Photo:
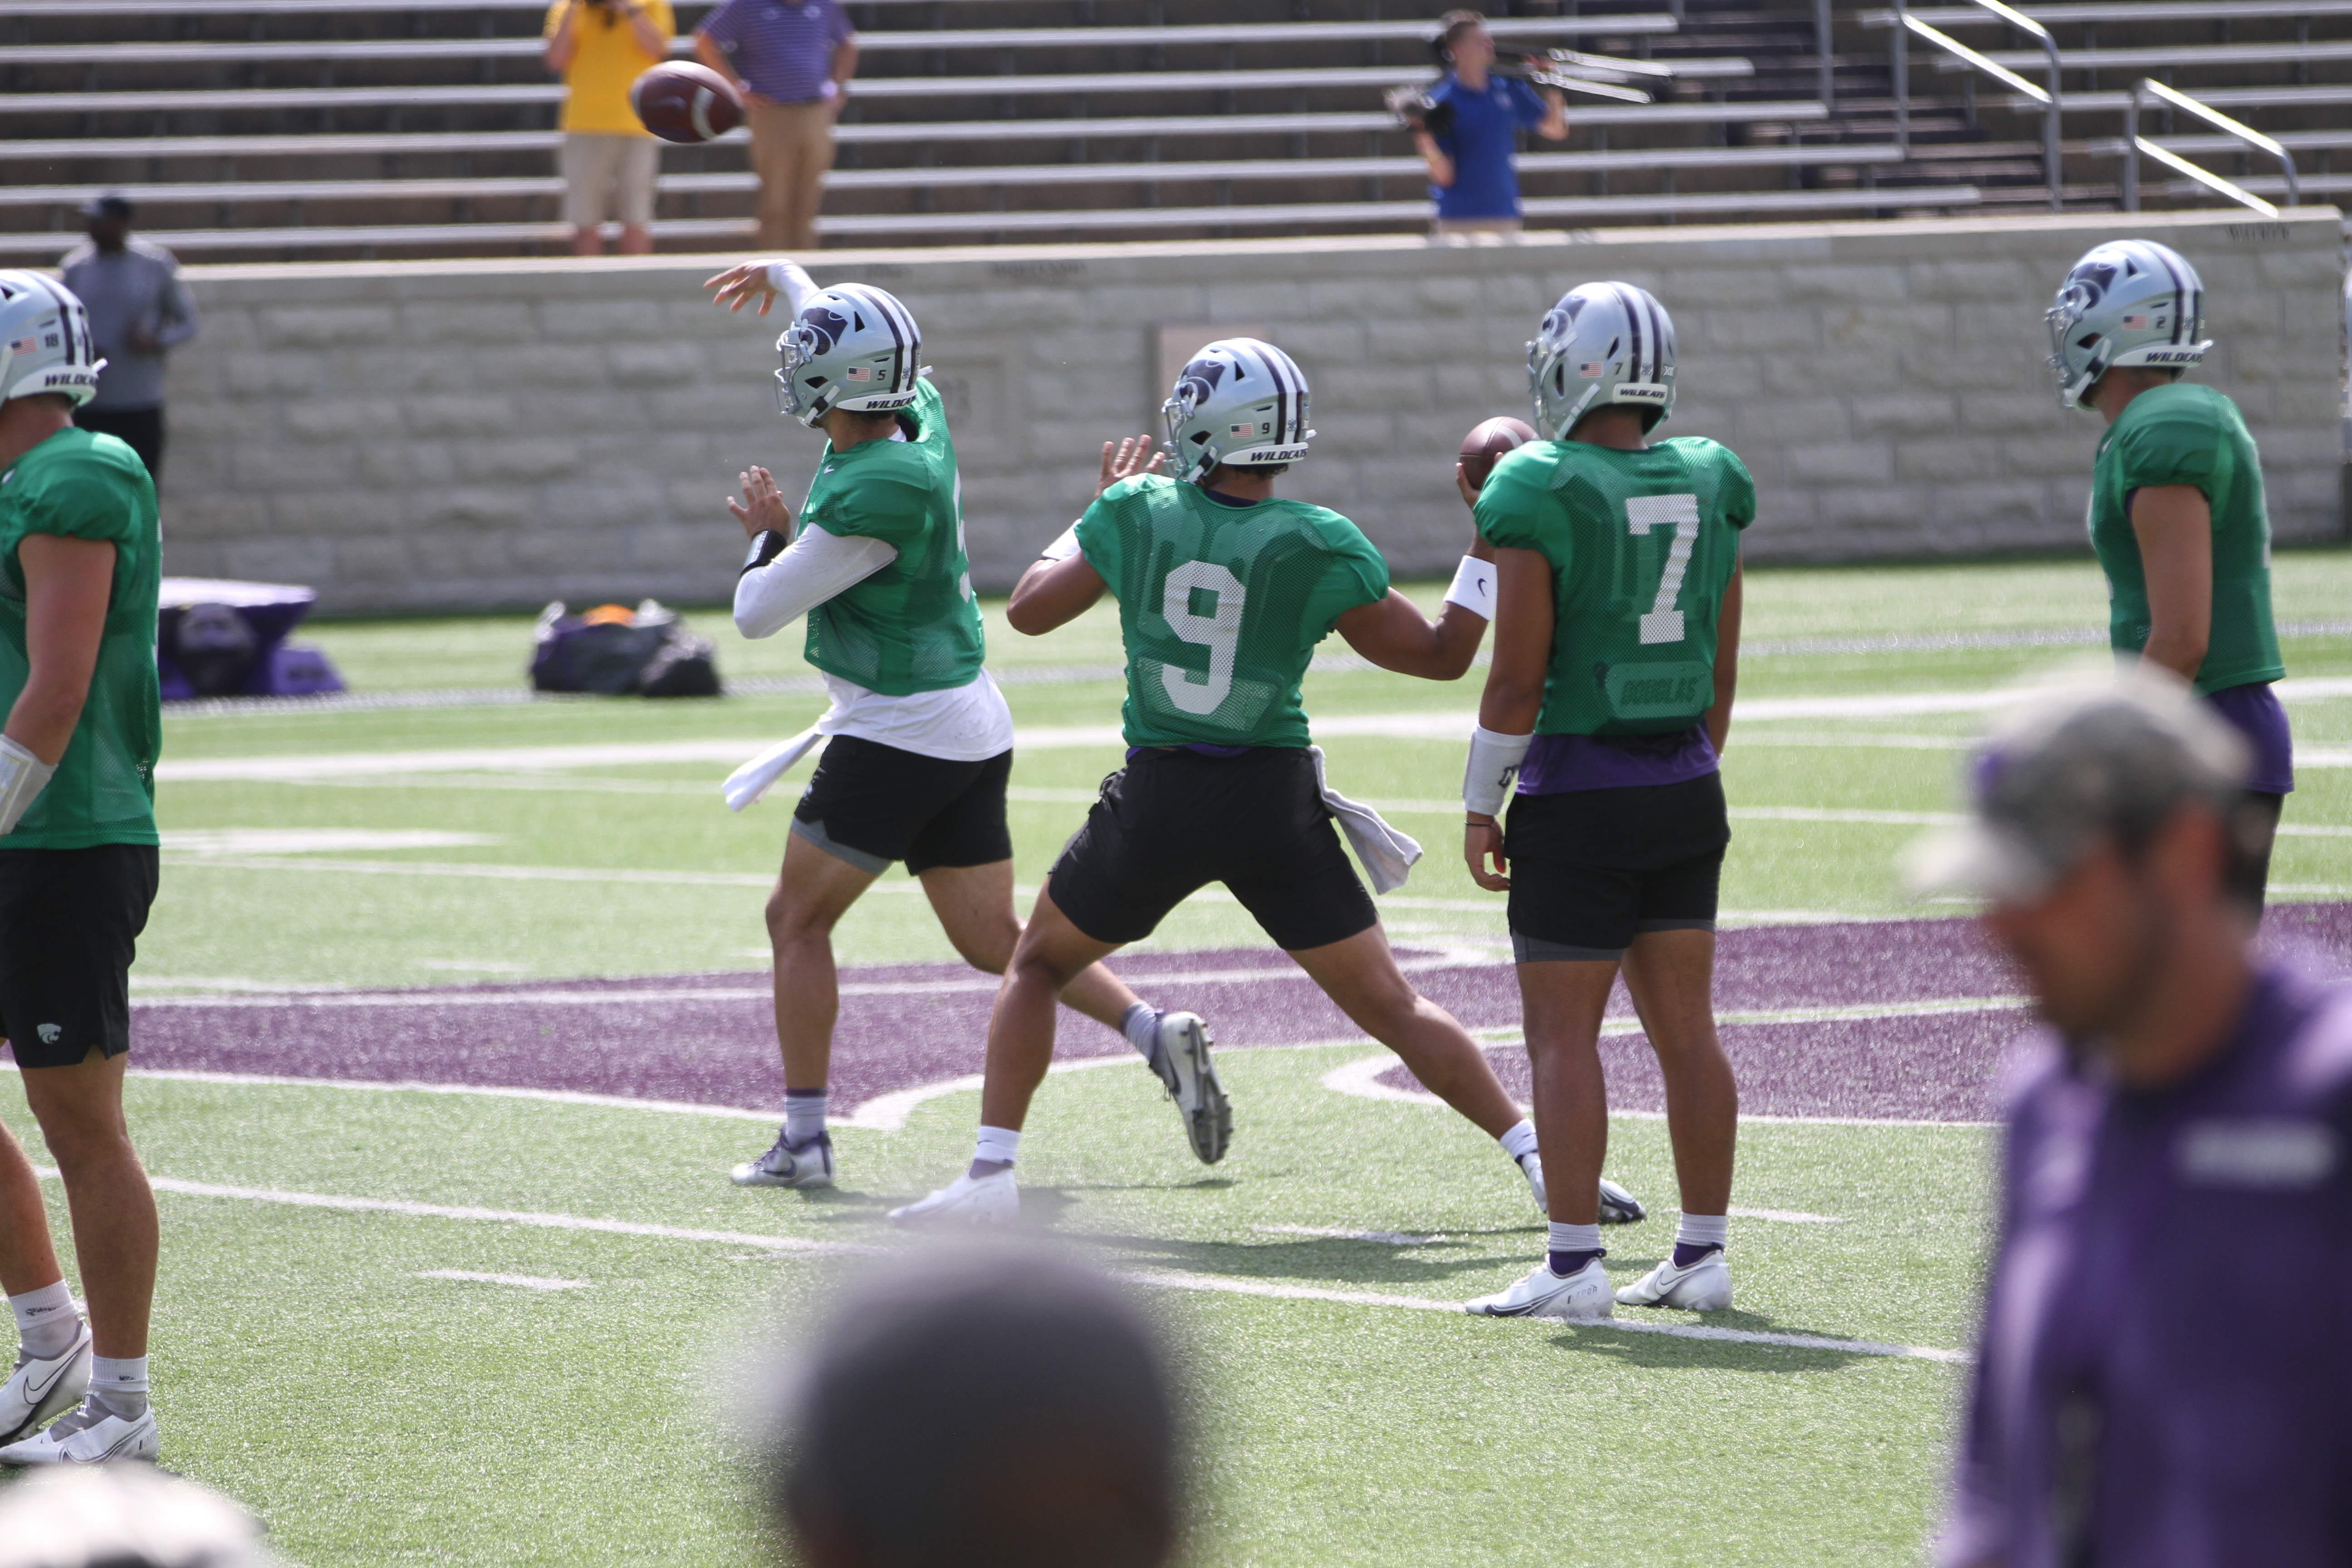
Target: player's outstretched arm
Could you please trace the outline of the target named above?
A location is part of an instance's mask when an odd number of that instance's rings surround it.
[[[1737,684],[1738,649],[1743,598],[1744,567],[1737,560],[1725,591],[1718,614],[1717,644],[1713,673],[1714,699],[1704,721],[1710,742],[1719,757],[1726,745]]]
[[[1383,669],[1444,682],[1459,679],[1470,667],[1486,630],[1487,617],[1459,603],[1447,602],[1436,622],[1429,621],[1410,599],[1393,589],[1383,598],[1343,613],[1333,625],[1355,651]]]
[[[766,317],[779,295],[782,296],[789,315],[797,316],[804,300],[818,291],[809,274],[795,261],[782,259],[774,261],[750,261],[734,266],[705,280],[703,287],[714,290],[714,301],[738,313],[745,304],[757,300],[759,316]]]
[[[2210,510],[2206,496],[2192,484],[2140,487],[2131,497],[2130,521],[2141,552],[2151,626],[2141,658],[2193,682],[2205,658],[2210,637],[2213,579]]]
[[[1016,631],[1027,636],[1040,636],[1071,621],[1098,602],[1107,589],[1106,582],[1082,554],[1073,553],[1058,558],[1049,556],[1033,563],[1017,584],[1006,607],[1006,620]]]

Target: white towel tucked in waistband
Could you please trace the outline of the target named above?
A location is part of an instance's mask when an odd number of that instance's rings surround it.
[[[1418,842],[1387,824],[1378,813],[1337,793],[1327,782],[1325,755],[1320,747],[1311,746],[1307,750],[1313,762],[1322,802],[1334,814],[1370,880],[1375,893],[1384,894],[1403,885],[1423,851]]]
[[[826,738],[814,726],[765,750],[738,768],[723,782],[722,794],[730,809],[739,813],[762,797],[782,774]]]

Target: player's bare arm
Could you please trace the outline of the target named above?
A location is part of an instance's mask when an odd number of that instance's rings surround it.
[[[2207,655],[2210,634],[2213,591],[2213,564],[2210,506],[2204,494],[2192,484],[2142,487],[2131,496],[2130,522],[2141,552],[2151,626],[2141,658],[2193,682]]]
[[[1354,651],[1383,669],[1444,682],[1457,679],[1468,670],[1486,631],[1487,618],[1461,605],[1448,602],[1436,621],[1430,621],[1412,600],[1392,588],[1384,598],[1346,612],[1333,625]]]
[[[110,542],[35,533],[24,539],[18,554],[26,579],[28,677],[6,720],[5,735],[52,765],[61,758],[81,713],[99,654],[113,576],[115,546]]]
[[[1478,725],[1484,730],[1510,736],[1530,736],[1540,711],[1548,676],[1554,626],[1554,588],[1550,564],[1538,551],[1506,548],[1493,551],[1497,574],[1496,639],[1492,662],[1481,701]],[[1500,825],[1488,814],[1465,812],[1465,858],[1475,882],[1488,891],[1508,890],[1507,856]]]
[[[1738,658],[1743,595],[1744,565],[1736,563],[1724,594],[1718,621],[1717,645],[1713,675],[1714,699],[1705,721],[1709,741],[1719,757],[1726,745],[1737,684]]]
[[[1070,622],[1099,601],[1108,585],[1082,555],[1073,554],[1058,560],[1042,559],[1032,565],[1017,584],[1006,608],[1006,623],[1024,636],[1041,636]]]

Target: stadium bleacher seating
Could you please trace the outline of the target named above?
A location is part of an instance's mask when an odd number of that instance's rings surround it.
[[[140,203],[142,232],[206,259],[544,252],[563,249],[552,124],[562,92],[540,66],[541,0],[12,0],[0,24],[0,253],[16,261],[53,258],[77,239],[76,205],[92,188],[121,188]],[[1383,88],[1433,75],[1426,42],[1438,0],[1293,0],[1284,8],[1224,0],[848,0],[864,50],[826,201],[825,231],[835,243],[960,243],[1073,231],[1092,237],[1417,230],[1429,211],[1418,160],[1378,102]],[[1572,103],[1570,143],[1534,143],[1519,165],[1531,225],[1594,225],[2041,207],[2047,202],[2037,144],[2002,90],[1914,67],[1908,153],[1894,144],[1884,13],[1834,7],[1826,55],[1808,0],[1526,0],[1493,5],[1492,29],[1511,47],[1565,47],[1648,60],[1669,70],[1652,105]],[[2113,204],[2121,104],[2129,78],[2153,70],[2225,108],[2233,93],[2314,95],[2239,104],[2267,129],[2314,130],[2352,59],[2352,0],[2081,0],[2024,9],[2062,31],[2068,77],[2065,201]],[[740,132],[703,147],[667,149],[657,239],[664,248],[728,248],[748,240],[752,186]],[[1976,6],[1916,8],[1941,27],[1998,20]],[[678,0],[680,26],[691,27],[712,0]],[[2326,192],[2330,142],[2305,185]],[[2201,199],[2151,184],[2150,202]]]

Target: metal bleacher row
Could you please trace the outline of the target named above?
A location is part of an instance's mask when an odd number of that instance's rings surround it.
[[[99,187],[130,194],[150,237],[204,260],[527,253],[564,249],[552,156],[561,90],[540,63],[540,0],[7,0],[0,28],[0,259],[51,259],[79,237],[78,203]],[[1434,77],[1427,43],[1440,0],[845,0],[862,47],[823,220],[829,243],[961,243],[1071,234],[1097,238],[1415,230],[1427,223],[1425,180],[1409,141],[1379,105],[1384,88]],[[1570,47],[1664,66],[1650,105],[1570,100],[1571,141],[1531,143],[1519,163],[1529,224],[1551,226],[2042,208],[2051,196],[2025,103],[1959,65],[1913,58],[1902,142],[1895,134],[1885,13],[1812,0],[1489,0],[1490,26],[1507,47]],[[2352,100],[2352,0],[2076,0],[2021,8],[2062,36],[2066,138],[2059,197],[2069,205],[2116,204],[2129,83],[2153,74],[2278,134],[2309,162],[2305,198],[2345,188],[2328,167]],[[666,249],[719,249],[749,243],[752,185],[740,132],[706,146],[666,149],[656,240]],[[1975,35],[1991,58],[2032,76],[2043,55],[2002,47],[2000,19],[1973,5],[1913,9],[1912,16]],[[2176,134],[2168,122],[2149,131],[2165,146],[2266,190],[2230,139]],[[2142,184],[2150,205],[2211,199],[2193,182]],[[682,30],[708,13],[712,0],[676,0]]]

